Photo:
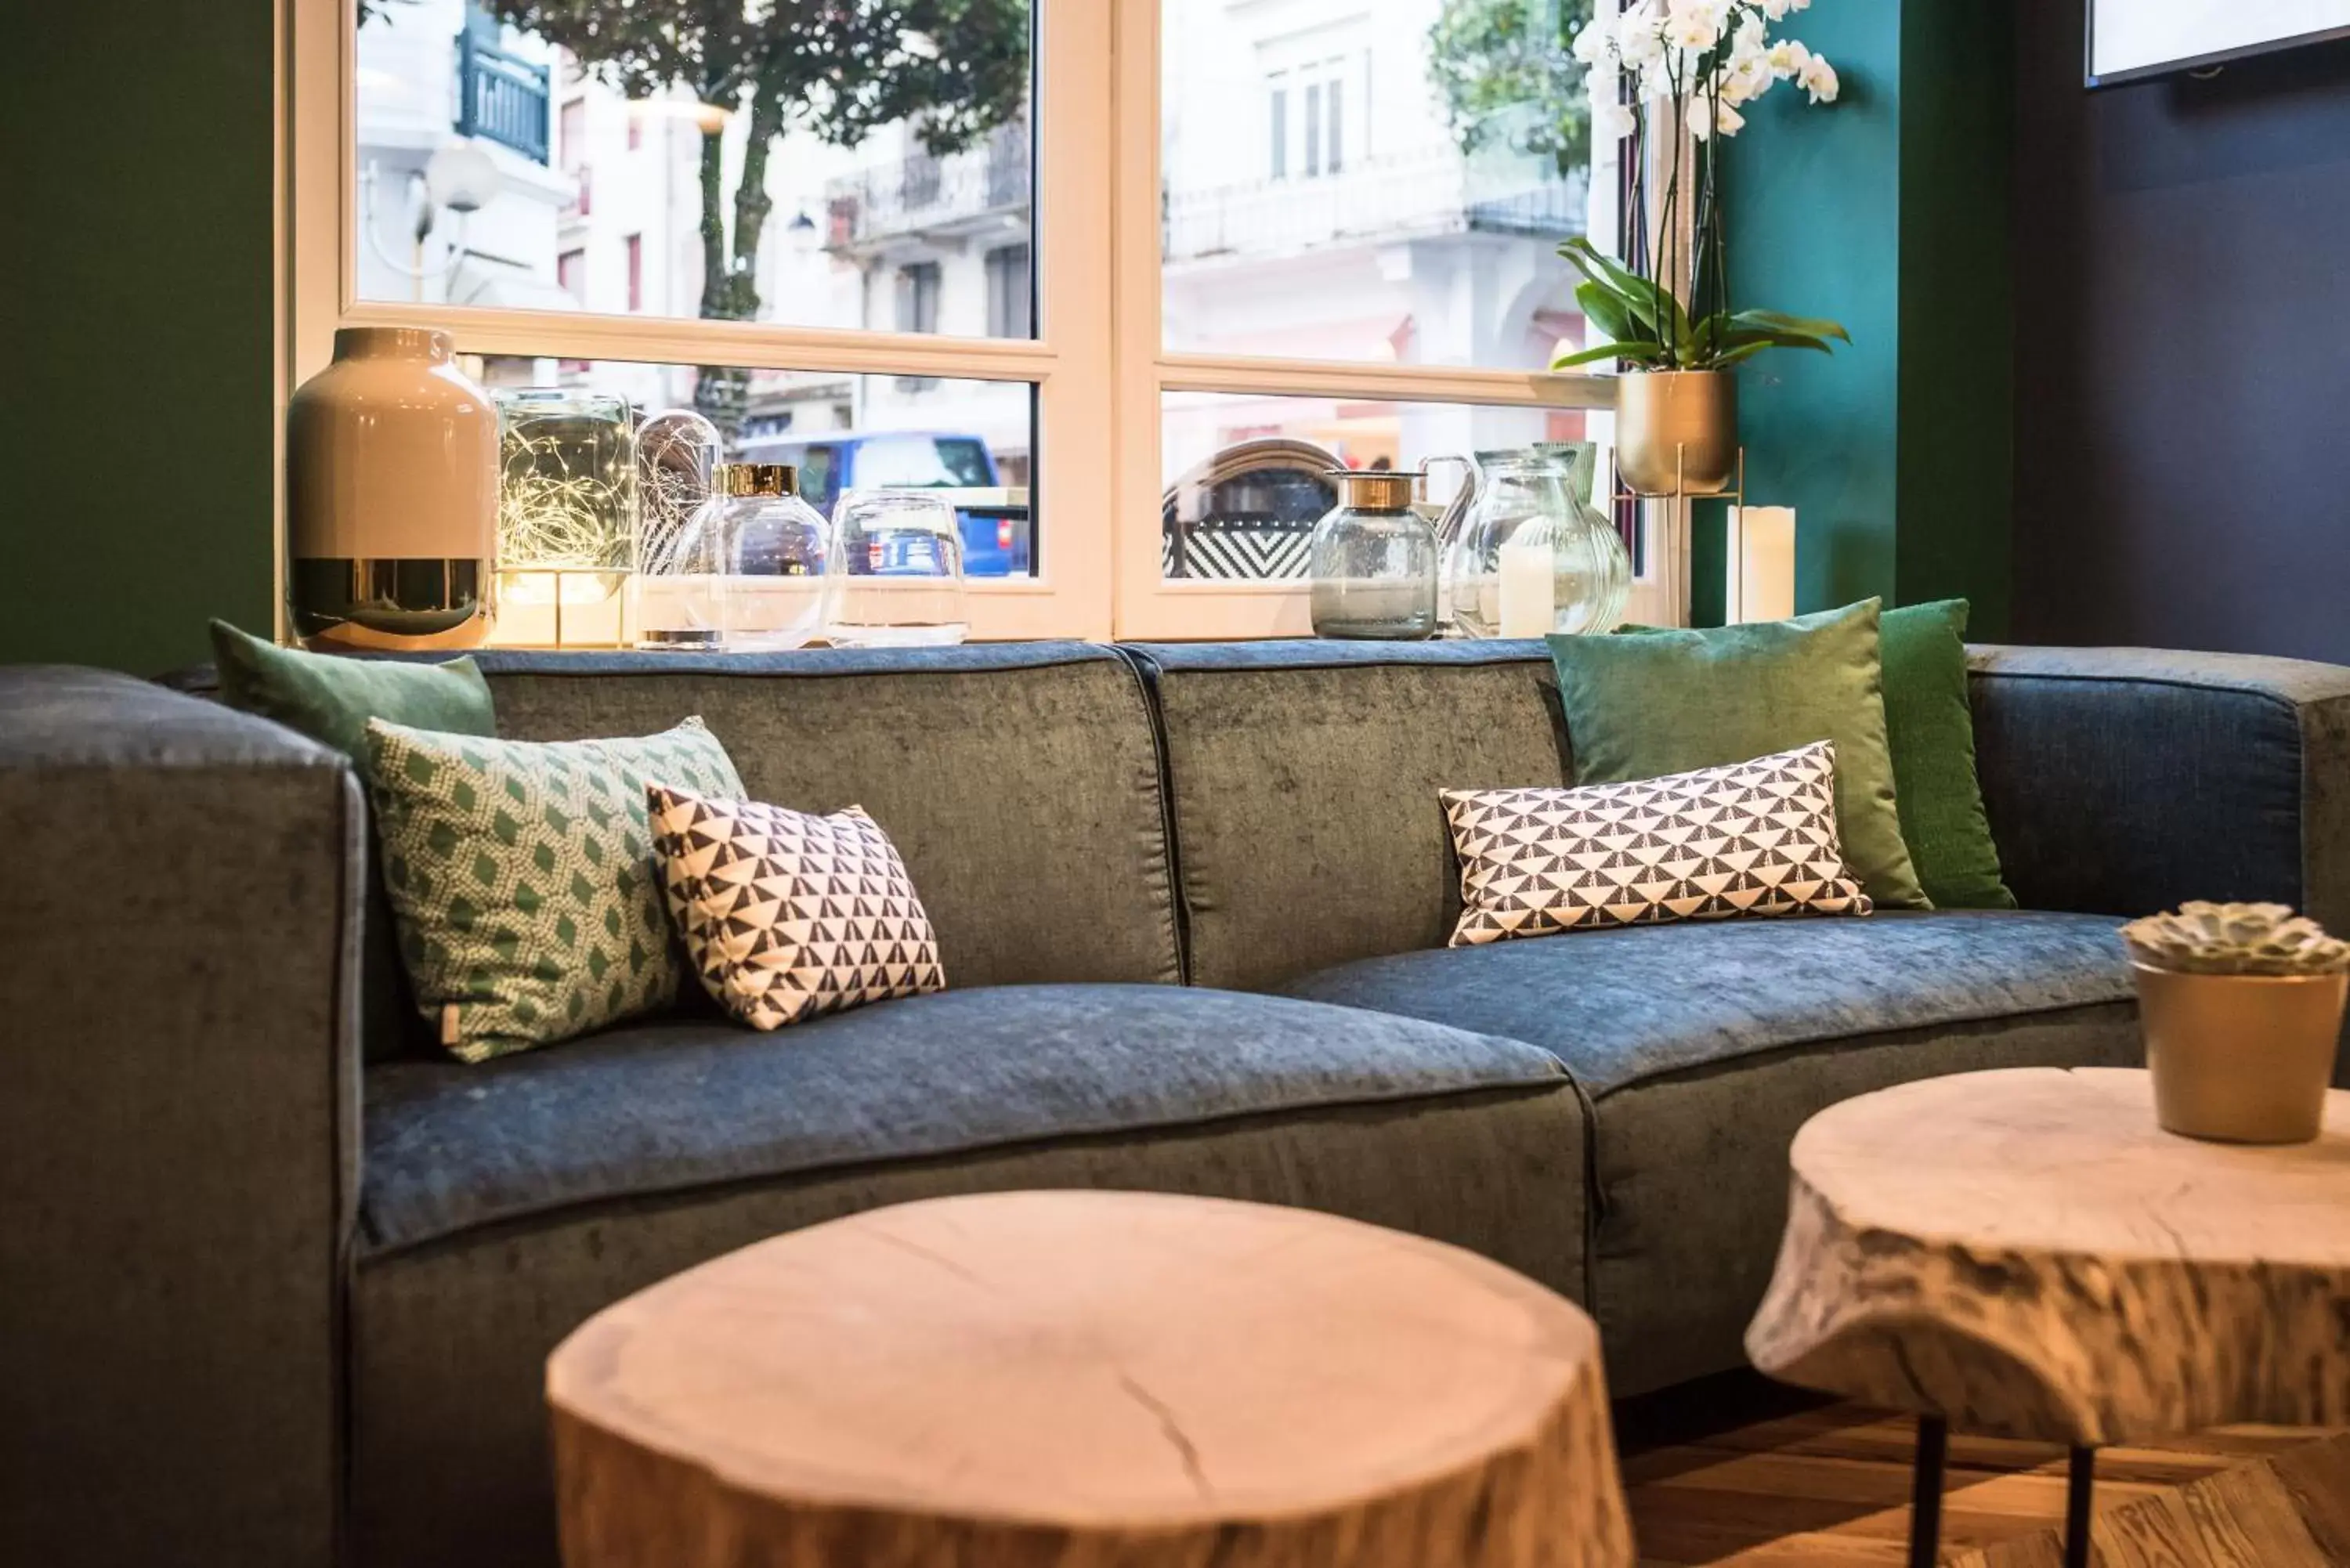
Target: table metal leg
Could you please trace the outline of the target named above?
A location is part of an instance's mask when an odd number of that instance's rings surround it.
[[[2065,1568],[2088,1568],[2090,1547],[2093,1487],[2095,1459],[2095,1448],[2076,1446],[2070,1449],[2065,1531]]]
[[[1947,1421],[1935,1416],[1918,1417],[1913,1480],[1912,1511],[1908,1561],[1909,1568],[1934,1568],[1939,1552],[1939,1525],[1948,1439]]]

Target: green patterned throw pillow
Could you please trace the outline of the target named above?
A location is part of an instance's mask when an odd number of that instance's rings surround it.
[[[417,1003],[452,1053],[470,1063],[565,1039],[671,1005],[683,973],[667,922],[646,812],[646,786],[658,784],[723,799],[744,794],[730,758],[697,718],[653,737],[532,743],[417,730],[377,720],[368,726],[370,783],[383,849],[386,878]]]

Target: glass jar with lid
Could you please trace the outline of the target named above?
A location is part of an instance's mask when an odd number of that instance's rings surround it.
[[[1439,574],[1437,540],[1427,518],[1413,505],[1420,472],[1336,469],[1326,472],[1338,491],[1338,504],[1316,522],[1309,545],[1310,607],[1315,635],[1333,639],[1418,640],[1432,636],[1437,627]]]
[[[726,464],[719,470],[715,563],[719,575],[718,601],[723,644],[728,649],[776,650],[801,648],[819,635],[825,627],[828,587],[829,531],[822,516],[798,494],[796,468],[792,464]]]

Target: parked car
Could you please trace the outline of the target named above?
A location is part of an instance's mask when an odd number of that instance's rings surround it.
[[[1033,569],[1033,520],[1025,488],[1004,486],[987,442],[976,435],[949,431],[838,431],[758,437],[741,442],[734,460],[746,462],[789,463],[798,467],[800,493],[827,516],[844,490],[881,488],[940,490],[957,509],[967,576],[1025,576]]]

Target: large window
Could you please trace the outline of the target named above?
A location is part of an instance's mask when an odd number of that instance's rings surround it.
[[[1560,240],[1613,229],[1614,171],[1584,151],[1582,88],[1555,67],[1588,0],[925,0],[715,9],[681,0],[289,0],[293,379],[324,363],[337,325],[445,325],[492,380],[619,390],[643,411],[689,405],[715,420],[737,458],[789,453],[809,474],[951,489],[989,566],[973,615],[976,634],[1194,637],[1303,632],[1307,618],[1286,515],[1257,529],[1215,496],[1295,512],[1311,497],[1284,477],[1323,465],[1401,465],[1528,441],[1605,436],[1606,382],[1541,372],[1556,344],[1583,340]]]

